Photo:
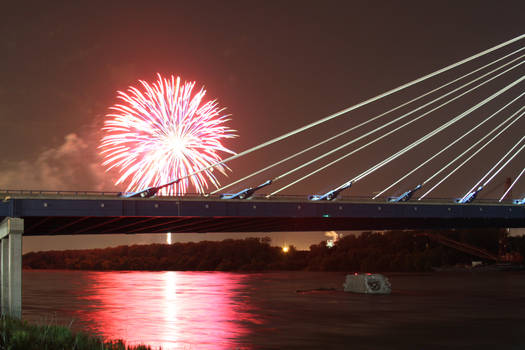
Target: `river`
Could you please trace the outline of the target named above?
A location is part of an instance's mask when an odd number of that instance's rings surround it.
[[[103,272],[47,270],[23,270],[23,319],[39,323],[57,323],[112,339],[123,339],[130,344],[144,343],[167,349],[405,349],[525,349],[525,272],[469,272],[418,274],[387,274],[394,290],[391,295],[364,295],[341,292],[344,273],[313,272],[239,273],[209,272]],[[339,289],[335,291],[296,293],[297,289],[310,289],[319,287]]]

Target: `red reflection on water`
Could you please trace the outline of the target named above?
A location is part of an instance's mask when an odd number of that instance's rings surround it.
[[[79,317],[91,324],[91,330],[108,339],[123,339],[129,344],[144,343],[165,349],[178,348],[204,348],[219,349],[239,347],[238,339],[246,335],[249,330],[238,321],[253,322],[253,315],[247,309],[244,298],[238,292],[244,275],[223,273],[153,272],[93,272],[88,274],[91,280],[83,298],[91,306],[79,311]]]

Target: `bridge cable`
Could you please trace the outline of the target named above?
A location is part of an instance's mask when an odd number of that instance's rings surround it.
[[[458,78],[440,86],[417,97],[393,108],[387,111],[335,135],[319,142],[290,156],[287,157],[246,176],[221,187],[211,192],[210,195],[215,194],[255,176],[285,162],[310,151],[347,133],[357,129],[378,119],[397,110],[423,98],[452,84],[486,68],[525,49],[525,46],[519,49],[470,72]],[[424,108],[457,91],[512,63],[524,57],[525,55],[522,55],[491,71],[451,91],[412,111],[374,131],[378,131],[383,128],[419,110]],[[274,179],[271,181],[275,181],[278,179]]]
[[[504,109],[525,95],[525,92],[520,95],[508,103],[491,115],[465,133],[448,145],[416,167],[403,176],[386,188],[376,194],[372,199],[375,199],[399,183],[418,170],[427,164],[441,154],[458,142],[491,119]],[[515,116],[513,115],[507,119],[490,132],[489,134],[496,131],[500,127],[509,120]]]
[[[377,128],[364,134],[309,161],[302,164],[297,167],[286,172],[276,177],[272,181],[274,182],[283,178],[307,166],[332,154],[388,126],[423,108],[444,97],[449,95],[466,86],[471,84],[471,83],[483,78],[506,65],[512,63],[514,60],[502,66],[481,76],[466,84],[448,93],[393,120],[380,126]],[[380,136],[354,151],[349,153],[333,162],[328,164],[331,165],[382,139],[387,136],[424,117],[442,107],[458,99],[493,80],[525,63],[525,61],[523,61],[498,74],[455,97],[411,120],[387,133]],[[270,196],[280,191],[281,189],[270,194]],[[325,169],[326,167],[321,168]]]
[[[429,134],[428,134],[412,144],[404,148],[403,150],[399,151],[395,154],[379,163],[375,166],[364,172],[356,177],[353,181],[356,182],[374,172],[390,162],[395,159],[412,149],[418,145],[424,142],[438,133],[447,128],[451,125],[462,119],[463,117],[457,117],[438,128]]]
[[[395,154],[379,163],[375,166],[364,172],[353,179],[352,182],[356,182],[369,175],[400,156],[427,140],[448,127],[463,118],[459,118],[454,120],[453,120],[433,131],[432,133],[428,134],[412,144],[404,148],[403,150],[399,151]]]
[[[477,141],[467,149],[451,161],[438,171],[424,181],[423,181],[422,185],[426,184],[443,171],[458,160],[467,153],[479,144],[507,122],[513,118],[525,109],[525,107],[522,107],[514,113],[508,118],[483,137]],[[521,118],[521,114],[513,121],[503,130],[505,130]]]
[[[519,150],[518,150],[493,174],[490,178],[486,180],[483,186],[485,186],[493,180],[495,176],[501,172],[508,164],[510,162],[525,148],[525,144],[521,146]],[[522,137],[521,141],[520,139],[520,142],[524,140],[525,138],[525,137]]]
[[[462,197],[462,200],[478,186],[502,161],[525,139],[525,137],[522,137],[500,160],[485,174],[471,190]],[[482,186],[485,187],[507,164],[517,155],[525,148],[525,144],[517,151],[489,178],[484,182]]]
[[[469,161],[483,149],[491,143],[495,139],[499,136],[505,131],[513,124],[521,118],[525,113],[525,112],[521,114],[514,120],[491,139],[488,141],[471,155],[442,179],[420,197],[417,199],[419,200],[423,199],[427,195],[454,173],[458,170],[465,164]],[[457,157],[436,173],[423,182],[426,183],[436,176],[436,175],[440,173],[451,164],[460,158],[478,144],[480,143],[478,141]],[[522,111],[524,107],[519,111],[514,114],[516,114]]]
[[[272,139],[215,163],[197,170],[191,173],[176,179],[157,187],[158,189],[172,185],[182,180],[231,161],[263,148],[318,125],[369,104],[383,98],[403,90],[416,84],[438,75],[494,51],[525,38],[525,33],[514,38],[466,58],[424,76],[416,79],[383,93],[335,113],[309,124]]]
[[[425,116],[446,104],[485,84],[525,62],[522,62],[517,65],[497,75],[469,90],[457,96],[451,100],[390,131],[345,155],[342,156],[333,161],[294,181],[287,185],[282,187],[266,196],[268,198],[281,191],[327,168],[332,165],[374,143]],[[507,86],[458,116],[444,125],[434,131],[432,135],[419,140],[417,144],[409,146],[407,146],[412,148],[405,149],[392,156],[388,159],[359,175],[351,181],[357,181],[386,164],[430,137],[441,131],[445,128],[451,125],[465,116],[474,110],[480,107],[519,83],[525,78],[525,76]],[[295,169],[284,174],[277,178],[281,178],[289,174],[292,172],[323,158],[346,146],[345,144],[300,166]]]
[[[519,175],[517,177],[514,181],[502,196],[499,200],[500,203],[504,198],[510,191],[518,181],[525,171],[525,168],[523,168]]]
[[[475,189],[483,182],[485,178],[489,176],[489,174],[511,153],[525,138],[524,136],[523,138],[519,140],[519,142],[514,145],[502,158],[500,158],[498,162],[474,185],[461,199],[463,200],[470,193]],[[501,169],[500,168],[497,172],[484,183],[481,185],[484,187],[486,186]],[[507,163],[503,164],[506,165]]]

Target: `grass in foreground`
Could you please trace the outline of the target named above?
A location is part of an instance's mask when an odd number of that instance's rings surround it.
[[[98,350],[152,350],[151,346],[142,345],[132,346],[128,346],[121,340],[117,340],[105,341],[99,337],[91,336],[80,332],[76,333],[67,327],[54,325],[33,325],[23,321],[2,316],[0,320],[0,349],[11,350]]]

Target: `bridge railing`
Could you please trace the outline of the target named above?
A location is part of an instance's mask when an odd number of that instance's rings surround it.
[[[14,197],[20,196],[21,197],[44,197],[48,196],[69,197],[93,197],[118,198],[123,192],[107,191],[86,191],[64,190],[34,190],[0,189],[0,196],[7,197],[11,196]],[[208,196],[196,193],[189,193],[183,196],[166,196],[160,195],[142,200],[169,199],[182,201],[187,200],[200,200],[211,199],[216,200],[220,198],[219,194]],[[373,200],[368,196],[347,196],[339,196],[338,201],[357,202],[382,203],[387,202],[387,196],[377,198]],[[307,201],[308,195],[303,194],[295,195],[282,195],[272,196],[269,200],[280,201]],[[425,198],[420,201],[414,199],[409,202],[413,203],[449,203],[454,204],[454,199],[433,197],[434,198]],[[500,202],[496,199],[476,199],[474,203],[481,204],[512,204],[513,200],[511,199]],[[252,197],[253,200],[266,200],[266,194],[259,193]]]
[[[5,195],[51,195],[81,196],[117,196],[122,192],[106,191],[84,191],[62,190],[26,190],[8,189],[4,190],[0,189],[0,194]]]

